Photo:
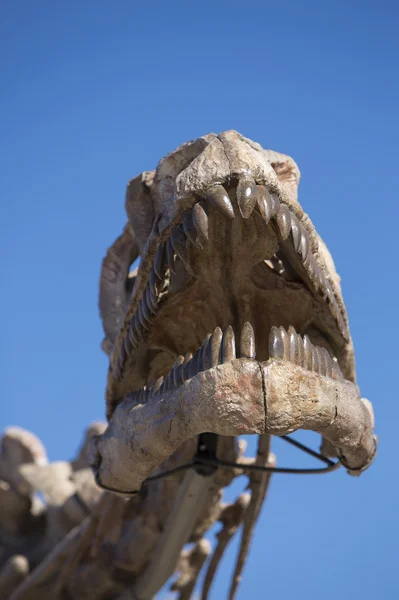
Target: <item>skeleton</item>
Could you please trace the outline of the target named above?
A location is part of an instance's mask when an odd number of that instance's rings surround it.
[[[15,557],[4,567],[14,588],[11,600],[27,600],[31,597],[147,600],[153,596],[176,569],[180,574],[173,587],[181,599],[190,597],[202,567],[213,550],[204,535],[217,520],[222,524],[215,550],[206,569],[202,597],[206,600],[219,562],[230,539],[242,524],[241,545],[228,598],[234,599],[255,525],[267,492],[271,472],[249,471],[251,465],[273,467],[276,461],[270,450],[271,437],[307,428],[323,435],[322,453],[338,459],[352,475],[358,475],[372,463],[376,450],[372,405],[360,397],[355,378],[354,353],[338,276],[329,252],[296,199],[300,171],[290,157],[267,150],[231,130],[219,135],[211,134],[183,145],[160,161],[156,171],[143,173],[128,184],[126,199],[127,224],[103,261],[100,289],[100,308],[105,334],[102,346],[110,358],[106,395],[108,424],[106,431],[90,438],[90,458],[97,484],[106,491],[66,537],[50,541],[48,555],[28,577]],[[240,464],[230,469],[178,471],[175,476],[148,481],[148,477],[182,466],[196,453],[198,436],[210,431],[217,436],[217,458],[226,464]],[[222,503],[222,489],[241,473],[249,474],[249,491],[227,506]],[[245,456],[241,434],[259,434],[258,450],[255,462]],[[19,475],[32,482],[27,469],[19,468]],[[58,502],[64,509],[71,491]],[[140,256],[140,266],[131,272],[132,263]],[[72,464],[87,465],[85,457]],[[183,548],[188,541],[195,545],[189,550]]]

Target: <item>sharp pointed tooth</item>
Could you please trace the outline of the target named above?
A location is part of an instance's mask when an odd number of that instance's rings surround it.
[[[284,347],[284,357],[283,355],[284,360],[290,360],[290,350],[289,337],[287,332],[281,325],[280,328],[280,332]]]
[[[158,279],[162,280],[165,270],[165,251],[164,253],[165,246],[162,242],[158,247],[154,260],[153,269]]]
[[[305,261],[308,255],[309,249],[309,238],[308,234],[306,230],[302,224],[300,224],[300,246],[299,253],[301,254],[303,263]]]
[[[198,372],[202,372],[202,371],[206,370],[206,354],[207,348],[211,334],[207,334],[207,335],[202,344],[199,352],[197,366]]]
[[[183,220],[183,226],[185,234],[190,241],[199,248],[203,248],[198,237],[198,233],[193,221],[193,217],[190,209],[189,211],[185,212]]]
[[[257,188],[255,180],[251,177],[247,176],[240,179],[238,183],[236,192],[239,209],[243,218],[246,219],[250,217],[252,213],[256,203],[257,199]]]
[[[129,336],[129,333],[127,333],[124,339],[123,346],[124,344],[125,353],[127,359],[130,355],[132,350],[132,342]]]
[[[150,285],[147,285],[146,290],[146,301],[149,308],[153,315],[156,315],[158,312],[158,304],[156,301],[155,295],[151,293],[151,289]]]
[[[297,365],[303,367],[304,365],[304,343],[302,338],[301,335],[297,335],[297,354],[298,352]]]
[[[132,347],[135,348],[138,346],[139,340],[136,329],[136,324],[135,315],[131,320],[130,322],[128,334],[132,344]]]
[[[262,217],[266,224],[268,223],[273,215],[273,202],[270,194],[267,188],[262,185],[257,185],[257,200],[259,211]]]
[[[269,357],[276,359],[284,359],[284,345],[283,340],[280,329],[274,326],[273,326],[269,334],[269,341],[268,345],[269,349]]]
[[[142,309],[143,315],[148,324],[152,324],[152,314],[151,314],[149,305],[148,305],[146,292],[144,292],[140,302],[142,306]]]
[[[299,221],[295,215],[291,214],[291,232],[293,240],[294,247],[297,253],[301,252],[300,251],[301,245],[301,230]]]
[[[229,362],[236,358],[235,336],[233,329],[230,325],[225,331],[223,337],[221,362],[224,363]]]
[[[274,193],[271,194],[272,210],[272,216],[273,216],[277,215],[280,210],[281,205],[278,196]]]
[[[298,336],[295,330],[291,325],[288,330],[289,344],[289,353],[290,355],[289,360],[295,364],[298,364]]]
[[[214,367],[218,365],[220,361],[220,353],[223,334],[222,330],[221,331],[220,327],[215,328],[212,338],[211,347],[211,366]]]
[[[183,375],[184,381],[190,378],[189,374],[190,362],[191,361],[193,356],[192,353],[189,353],[185,355],[183,365]]]
[[[242,329],[240,343],[240,354],[241,358],[255,359],[256,354],[255,349],[255,338],[254,331],[252,325],[248,322],[246,322]]]
[[[156,380],[156,381],[151,391],[153,393],[157,393],[160,389],[164,380],[164,379],[163,375]]]
[[[186,242],[186,238],[182,224],[177,224],[172,228],[171,237],[171,241],[173,248],[175,252],[186,266],[189,266],[187,255]]]
[[[321,349],[322,351],[324,356],[325,362],[325,366],[326,376],[332,378],[332,359],[327,349],[323,348]]]
[[[308,336],[306,335],[305,335],[303,340],[304,350],[304,363],[303,365],[305,369],[311,370],[312,368],[312,352],[313,346]]]
[[[288,237],[290,232],[291,226],[291,217],[289,209],[285,205],[281,205],[276,217],[277,223],[281,237],[285,241]]]
[[[190,361],[188,365],[188,367],[189,379],[193,378],[199,372],[198,367],[198,359],[200,355],[200,352],[201,348],[198,348],[193,357]]]
[[[141,299],[138,306],[137,316],[141,326],[144,330],[149,331],[149,327],[148,324],[145,319],[143,312],[143,306],[142,299]]]
[[[199,201],[193,206],[192,213],[193,222],[196,229],[201,240],[201,242],[205,242],[209,239],[208,230],[208,217],[203,207]]]
[[[212,351],[213,335],[211,335],[209,339],[205,349],[204,349],[202,357],[203,363],[203,368],[202,370],[206,371],[212,367]]]
[[[316,347],[313,347],[312,350],[312,357],[311,370],[315,372],[315,373],[319,373],[320,371],[320,365],[318,352]]]
[[[310,279],[313,281],[314,277],[315,267],[316,265],[315,260],[311,252],[309,251],[307,256],[305,260],[303,262],[305,268]]]
[[[324,352],[324,348],[320,347],[316,347],[317,352],[319,361],[319,373],[324,376],[327,376],[327,370],[326,357]]]
[[[344,379],[337,360],[335,357],[332,360],[332,378],[336,380],[342,380]]]
[[[184,367],[183,365],[184,361],[184,358],[181,354],[176,360],[173,369],[173,375],[174,385],[176,388],[178,387],[184,383],[183,372]]]
[[[169,237],[165,245],[166,257],[166,261],[169,268],[171,272],[175,274],[175,267],[174,250],[171,241],[170,237]]]
[[[207,197],[208,201],[212,203],[225,217],[232,220],[235,216],[233,207],[230,199],[226,191],[222,185],[214,185],[207,190]]]

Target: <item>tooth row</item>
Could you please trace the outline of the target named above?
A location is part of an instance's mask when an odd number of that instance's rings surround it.
[[[269,358],[285,360],[291,362],[308,370],[336,380],[342,380],[343,377],[336,359],[331,357],[328,351],[324,348],[318,346],[314,346],[307,335],[302,338],[293,327],[289,327],[288,332],[282,327],[278,327],[272,326],[269,336]]]
[[[128,397],[136,403],[139,404],[144,404],[146,403],[148,399],[150,394],[150,389],[145,386],[139,390],[135,392],[132,392]]]
[[[184,357],[180,355],[176,360],[172,368],[165,378],[159,378],[151,389],[151,394],[158,393],[164,393],[172,389],[176,389],[186,381],[191,379],[199,373],[221,364],[229,362],[235,359],[237,355],[236,350],[236,343],[233,329],[230,325],[223,333],[219,326],[214,330],[213,334],[208,334],[201,345],[194,354],[189,353]],[[249,323],[245,323],[242,330],[240,342],[239,355],[242,358],[255,359],[255,341],[253,328]]]
[[[332,286],[324,272],[318,265],[310,249],[309,237],[305,228],[295,215],[291,212],[287,206],[281,204],[278,212],[276,216],[276,221],[281,239],[286,240],[291,236],[293,245],[296,252],[300,255],[302,262],[309,277],[313,284],[315,291],[320,293],[329,306],[331,312],[336,321],[340,331],[344,338],[348,341],[349,336],[347,327],[334,293]]]
[[[201,200],[183,215],[182,223],[175,224],[167,241],[160,244],[156,254],[150,276],[150,280],[140,301],[136,313],[130,321],[129,329],[121,346],[115,370],[115,377],[120,379],[126,363],[133,349],[137,348],[144,331],[149,331],[153,319],[158,313],[161,289],[168,271],[175,273],[176,260],[181,260],[188,271],[192,273],[187,254],[187,240],[200,248],[204,247],[209,239],[208,224],[207,202]],[[301,256],[303,264],[317,292],[319,291],[328,304],[343,337],[348,340],[348,330],[334,294],[333,289],[322,270],[317,264],[311,251],[308,234],[304,227],[286,205],[281,204],[277,195],[271,192],[263,185],[257,185],[252,176],[246,175],[239,179],[236,190],[238,207],[243,218],[248,219],[256,205],[266,225],[275,218],[281,239],[287,240],[290,235],[296,252]],[[221,184],[210,186],[206,193],[206,200],[228,219],[234,219],[235,215],[232,203],[226,190]]]

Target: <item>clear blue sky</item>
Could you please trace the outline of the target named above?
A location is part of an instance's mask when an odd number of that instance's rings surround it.
[[[207,133],[234,128],[265,146],[292,155],[302,170],[300,201],[329,245],[341,276],[356,350],[358,379],[362,394],[374,402],[380,445],[379,455],[372,469],[356,480],[341,472],[317,478],[275,476],[256,534],[238,598],[307,599],[398,598],[399,471],[397,446],[399,410],[395,380],[399,371],[398,344],[398,112],[399,8],[394,1],[276,2],[138,2],[2,0],[0,10],[1,114],[1,233],[1,388],[0,427],[16,423],[39,434],[53,460],[73,456],[87,422],[103,417],[107,360],[100,350],[102,332],[97,307],[99,267],[106,249],[123,228],[125,183],[141,171],[154,168],[160,158],[181,143]],[[236,546],[225,559],[212,598],[221,599]],[[280,466],[298,459],[279,442],[275,446]]]

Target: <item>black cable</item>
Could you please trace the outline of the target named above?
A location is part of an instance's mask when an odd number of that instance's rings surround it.
[[[216,468],[221,467],[238,469],[244,472],[249,472],[253,471],[286,474],[321,474],[336,471],[341,465],[339,460],[335,462],[288,436],[279,436],[283,440],[320,461],[324,462],[328,466],[320,468],[298,468],[276,467],[267,467],[259,465],[248,465],[220,459],[203,451],[195,456],[193,461],[163,472],[150,476],[143,481],[141,490],[133,491],[123,491],[108,487],[104,485],[96,478],[96,482],[98,486],[107,491],[113,492],[126,495],[135,495],[141,492],[145,486],[154,481],[160,480],[191,468],[195,468],[199,465],[208,465]]]

